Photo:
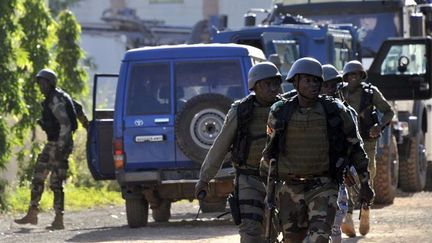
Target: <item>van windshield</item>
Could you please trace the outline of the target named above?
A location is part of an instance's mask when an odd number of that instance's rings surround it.
[[[127,115],[148,115],[169,114],[171,101],[170,96],[170,66],[168,62],[164,63],[147,63],[133,64],[130,70],[130,75],[128,87],[128,96],[126,108]]]
[[[177,101],[181,100],[186,101],[195,96],[206,93],[216,93],[224,95],[234,99],[238,99],[244,96],[244,84],[239,60],[212,60],[208,61],[198,60],[192,61],[182,61],[176,62],[175,67],[176,97]],[[181,107],[181,102],[178,102],[177,107],[177,111]]]

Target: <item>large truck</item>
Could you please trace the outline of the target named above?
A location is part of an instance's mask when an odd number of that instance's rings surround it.
[[[415,1],[399,0],[380,1],[376,0],[366,1],[309,1],[303,0],[295,1],[275,0],[275,15],[288,14],[296,15],[300,14],[322,24],[332,24],[351,23],[358,26],[358,37],[361,44],[360,52],[364,65],[370,65],[368,72],[368,81],[377,86],[392,104],[397,113],[397,122],[392,125],[393,134],[384,133],[379,143],[378,150],[376,189],[378,202],[392,203],[395,193],[395,189],[399,186],[403,191],[416,192],[428,188],[432,179],[432,175],[427,175],[431,168],[430,164],[432,160],[432,99],[430,92],[431,72],[430,34],[432,29],[432,4],[419,4]],[[393,144],[397,141],[397,147]],[[421,3],[426,1],[416,1]]]

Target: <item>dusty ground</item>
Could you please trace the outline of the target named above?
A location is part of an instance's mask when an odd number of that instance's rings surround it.
[[[222,219],[215,219],[216,214],[200,214],[199,219],[194,220],[198,209],[197,203],[182,203],[173,203],[171,220],[167,223],[154,223],[151,218],[148,226],[144,228],[132,229],[127,227],[125,212],[123,207],[113,207],[85,210],[77,212],[67,212],[65,218],[66,230],[51,232],[44,229],[51,221],[53,217],[53,212],[41,213],[38,226],[21,226],[13,223],[13,215],[0,215],[0,242],[231,242],[239,242],[239,237],[237,233],[237,229],[228,218]],[[344,238],[344,242],[413,242],[417,243],[432,242],[432,192],[422,192],[414,194],[407,194],[399,193],[393,205],[376,207],[372,212],[372,226],[371,231],[366,237],[358,237],[350,239]],[[358,210],[354,216],[358,219]]]

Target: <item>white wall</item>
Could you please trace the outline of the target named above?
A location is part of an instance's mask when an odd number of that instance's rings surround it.
[[[92,77],[95,72],[100,73],[118,73],[120,68],[121,61],[126,50],[126,43],[125,45],[126,38],[121,35],[113,33],[107,33],[85,32],[81,37],[81,46],[85,51],[87,57],[92,58],[92,60],[97,66],[96,70],[90,74],[92,81]]]
[[[71,7],[71,11],[76,15],[77,19],[81,24],[82,25],[89,23],[103,23],[105,22],[101,20],[102,14],[104,10],[110,8],[110,1],[108,0],[85,0],[78,2],[75,6]]]
[[[137,14],[140,18],[147,19],[155,19],[164,20],[166,25],[183,26],[193,26],[197,22],[203,18],[203,0],[183,0],[183,3],[152,3],[148,0],[128,0],[126,5],[130,8],[136,9]]]

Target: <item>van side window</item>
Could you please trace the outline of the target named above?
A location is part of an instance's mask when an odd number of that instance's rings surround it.
[[[130,74],[127,93],[128,95],[126,109],[128,115],[148,115],[169,114],[170,112],[171,101],[170,94],[170,67],[169,63],[154,63],[144,64],[133,64],[130,70]]]
[[[217,60],[207,61],[195,60],[193,61],[182,61],[176,62],[175,67],[176,96],[176,100],[181,100],[186,101],[195,96],[206,93],[216,93],[226,95],[233,99],[238,99],[244,96],[244,89],[243,80],[240,63],[238,60]],[[180,111],[181,102],[178,102],[177,111]]]

